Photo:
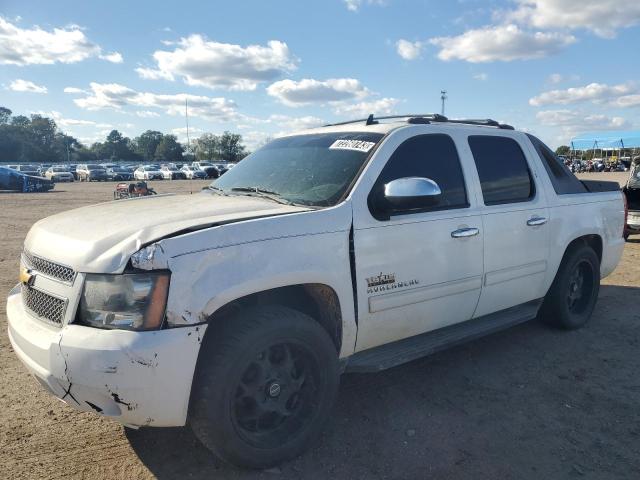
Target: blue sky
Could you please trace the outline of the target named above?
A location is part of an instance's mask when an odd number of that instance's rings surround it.
[[[639,128],[640,92],[640,3],[620,0],[493,0],[422,1],[396,0],[252,1],[218,2],[184,1],[163,6],[156,2],[40,2],[4,0],[0,6],[0,104],[19,114],[43,113],[54,117],[62,129],[87,143],[102,139],[113,127],[132,137],[149,128],[174,133],[184,141],[184,99],[189,99],[192,138],[204,132],[219,133],[226,129],[242,133],[251,148],[267,137],[317,124],[375,114],[440,112],[440,89],[448,90],[446,114],[451,117],[491,117],[536,134],[554,147],[587,130]]]

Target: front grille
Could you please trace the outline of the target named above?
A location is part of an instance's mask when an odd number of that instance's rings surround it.
[[[35,315],[56,325],[61,326],[64,318],[67,301],[53,296],[29,286],[23,284],[21,288],[22,298],[24,306]]]
[[[75,273],[73,269],[69,267],[55,263],[37,256],[24,252],[24,255],[28,266],[44,275],[58,279],[68,283],[72,283],[75,277]]]

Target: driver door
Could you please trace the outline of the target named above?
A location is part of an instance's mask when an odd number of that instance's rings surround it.
[[[353,232],[358,308],[358,331],[356,352],[471,319],[480,296],[483,270],[483,237],[481,216],[465,181],[464,169],[453,138],[446,134],[413,135],[401,141],[374,181],[364,208],[362,199],[355,199],[354,228]],[[389,215],[381,215],[376,206],[384,192],[384,185],[394,180],[409,177],[427,178],[436,182],[442,192],[433,204],[404,211],[400,208]]]

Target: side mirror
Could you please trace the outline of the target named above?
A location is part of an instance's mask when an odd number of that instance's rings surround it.
[[[416,209],[423,208],[434,205],[437,201],[442,192],[440,188],[436,182],[428,178],[416,177],[407,177],[394,180],[384,185],[384,195],[386,202],[393,210]]]
[[[370,211],[373,217],[381,221],[389,220],[392,215],[402,213],[408,213],[413,210],[417,211],[431,207],[436,205],[442,193],[440,188],[436,182],[429,178],[417,177],[406,177],[390,181],[382,187],[379,187],[372,191],[368,199],[368,203]]]

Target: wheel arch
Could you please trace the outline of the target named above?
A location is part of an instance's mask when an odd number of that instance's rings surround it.
[[[276,305],[285,306],[304,313],[312,318],[321,325],[334,343],[337,353],[341,351],[343,339],[343,321],[340,300],[335,290],[326,284],[318,283],[303,283],[273,288],[248,294],[230,301],[216,310],[207,319],[208,326],[205,336],[205,342],[208,333],[216,330],[216,325],[229,320],[230,317],[240,309],[265,305]]]
[[[564,260],[569,252],[580,246],[587,246],[593,249],[598,257],[599,261],[602,262],[603,248],[603,241],[601,236],[597,234],[586,234],[588,235],[583,235],[574,239],[569,243],[565,249],[562,260]]]

